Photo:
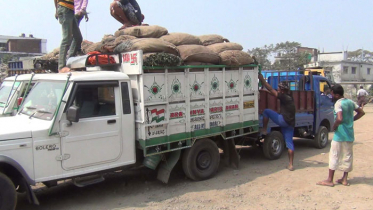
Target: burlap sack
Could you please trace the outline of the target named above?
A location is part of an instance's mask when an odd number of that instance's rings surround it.
[[[224,65],[233,66],[237,66],[250,64],[254,62],[254,61],[249,54],[243,51],[235,50],[226,50],[228,51],[223,51],[223,52],[219,54],[221,60],[220,64]]]
[[[200,62],[186,61],[188,62],[184,62],[183,65],[195,66],[206,65],[215,65],[217,64],[207,63]]]
[[[180,56],[184,62],[188,62],[189,61],[207,63],[218,64],[220,60],[219,55],[215,53],[206,47],[201,45],[182,45],[177,47],[180,53]]]
[[[138,38],[158,38],[164,35],[168,34],[168,33],[167,29],[160,26],[154,25],[152,26],[137,26],[126,28],[122,30],[115,32],[115,36],[117,37],[121,35],[129,35],[134,36]]]
[[[177,46],[184,45],[201,45],[201,43],[200,39],[196,36],[185,33],[170,33],[172,34],[165,35],[160,38],[161,39],[165,41],[169,42]]]
[[[105,43],[113,42],[114,41],[116,37],[112,35],[104,35],[104,36],[101,41],[102,44],[107,44]]]
[[[87,54],[88,53],[94,51],[100,51],[101,49],[102,44],[101,42],[97,42],[97,43],[90,44],[90,45],[84,48],[82,48],[83,53]]]
[[[218,54],[224,51],[229,50],[237,50],[242,51],[243,49],[243,48],[240,44],[228,42],[224,43],[218,43],[207,46],[206,47],[214,52]]]
[[[127,35],[122,35],[118,36],[115,40],[115,46],[119,45],[120,44],[125,41],[130,40],[136,39],[136,37]]]
[[[202,45],[206,46],[211,45],[217,43],[229,42],[229,40],[219,35],[213,34],[209,35],[203,35],[199,36],[199,37],[201,41]]]
[[[119,53],[132,51],[139,50],[143,50],[143,53],[161,52],[168,53],[179,56],[179,53],[175,45],[172,44],[159,39],[153,38],[141,38],[143,39],[138,39],[128,40],[120,44],[115,48],[114,52]]]

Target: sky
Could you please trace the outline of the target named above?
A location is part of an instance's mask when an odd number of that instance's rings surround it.
[[[372,16],[373,0],[367,0],[242,0],[233,0],[229,1],[215,0],[137,0],[145,17],[144,23],[166,27],[169,32],[182,32],[195,35],[214,34],[219,34],[233,42],[241,44],[246,50],[266,45],[289,41],[299,42],[304,47],[316,48],[323,52],[336,52],[346,50],[351,51],[363,48],[365,50],[373,51],[373,25]],[[47,39],[47,52],[59,47],[62,36],[61,25],[54,17],[55,9],[53,0],[20,0],[12,1],[0,0],[0,35],[18,36],[22,33],[31,34],[38,38]],[[109,10],[110,0],[90,0],[88,5],[89,19],[87,23],[82,21],[80,28],[84,39],[95,42],[100,41],[105,34],[113,34],[122,25],[110,16]]]

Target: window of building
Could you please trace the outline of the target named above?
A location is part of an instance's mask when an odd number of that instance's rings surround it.
[[[344,66],[343,69],[343,74],[348,74],[348,66]]]
[[[367,74],[370,75],[370,70],[372,69],[368,68],[367,69]]]
[[[352,74],[356,74],[356,67],[352,67],[351,75]]]

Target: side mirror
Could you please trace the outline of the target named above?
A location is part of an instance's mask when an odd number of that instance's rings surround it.
[[[74,106],[70,106],[67,111],[66,116],[67,114],[67,120],[69,120],[71,122],[79,122],[79,118],[80,108],[76,106],[72,105]]]

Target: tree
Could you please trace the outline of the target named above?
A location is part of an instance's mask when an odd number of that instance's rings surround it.
[[[299,53],[297,49],[299,47],[301,47],[301,44],[297,42],[291,42],[287,41],[285,42],[277,43],[276,45],[270,44],[271,45],[266,45],[262,47],[253,48],[252,50],[248,50],[248,53],[255,57],[258,63],[262,65],[262,70],[271,70],[269,69],[278,70],[293,70],[302,69],[304,65],[308,63],[310,59],[309,60],[310,55],[307,53]],[[272,63],[270,58],[275,57],[276,61]]]
[[[253,50],[248,50],[248,52],[251,56],[255,57],[255,59],[262,67],[262,69],[271,69],[271,62],[269,59],[269,58],[273,51],[273,46],[272,44],[270,45],[266,45],[260,48],[258,47],[251,49]]]

